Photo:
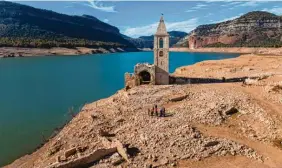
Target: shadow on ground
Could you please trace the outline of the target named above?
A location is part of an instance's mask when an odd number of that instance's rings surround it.
[[[246,81],[244,80],[248,78],[248,77],[229,78],[224,78],[224,77],[220,79],[216,78],[193,78],[183,77],[179,77],[171,76],[170,79],[170,83],[173,84],[201,84],[218,83],[233,83]]]

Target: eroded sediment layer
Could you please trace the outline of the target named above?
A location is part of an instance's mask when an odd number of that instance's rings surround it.
[[[249,47],[212,47],[202,48],[190,49],[186,47],[181,47],[183,48],[170,48],[170,51],[179,52],[207,52],[226,53],[238,53],[247,54],[249,53],[267,55],[282,55],[282,48],[275,48],[257,47],[253,47],[255,48]]]
[[[111,53],[119,52],[132,51],[137,51],[137,49],[123,48],[110,48],[106,49],[101,47],[99,48],[88,48],[84,47],[68,48],[56,47],[48,49],[46,48],[30,48],[12,47],[0,47],[0,58],[3,57],[22,57],[41,56],[46,56],[65,55],[81,55],[92,54]]]

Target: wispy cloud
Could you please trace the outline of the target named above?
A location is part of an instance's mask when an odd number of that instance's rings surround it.
[[[276,7],[278,6],[268,9],[268,8],[263,9],[263,11],[265,11],[270,12],[275,14],[280,15],[282,14],[282,7]]]
[[[205,16],[203,17],[209,17],[213,15],[213,13],[209,13]]]
[[[195,6],[191,8],[194,9],[199,9],[203,8],[207,6],[206,4],[198,4]]]
[[[222,7],[230,7],[227,9],[233,9],[237,7],[256,7],[260,5],[261,3],[265,3],[266,2],[261,0],[257,0],[241,1],[236,1],[228,0],[230,1],[225,1],[224,4],[219,5]]]
[[[198,4],[195,6],[190,8],[189,10],[185,11],[186,12],[193,12],[198,10],[201,9],[205,8],[205,7],[209,5],[203,4]]]
[[[244,14],[242,13],[239,14],[235,16],[226,18],[221,20],[214,21],[211,23],[218,23],[227,21],[232,20],[238,18]]]
[[[133,37],[137,37],[151,35],[157,32],[156,31],[156,30],[159,23],[157,22],[152,24],[138,27],[130,27],[125,29],[122,33],[128,36]],[[167,31],[173,31],[171,30],[180,31],[189,32],[195,28],[198,24],[198,20],[197,18],[193,18],[185,21],[175,22],[166,22],[166,25]]]
[[[184,12],[195,12],[197,10],[191,9],[186,11]]]
[[[108,19],[104,19],[103,22],[108,23],[110,21]]]
[[[116,11],[114,6],[104,6],[102,3],[102,2],[95,0],[88,0],[88,2],[87,6],[88,6],[95,9],[106,12],[118,12]]]
[[[235,1],[233,2],[226,2],[223,4],[219,6],[223,7],[226,7],[235,6],[242,3],[241,1]],[[243,1],[243,3],[244,3],[244,2]]]
[[[259,5],[259,4],[263,2],[260,1],[247,1],[249,2],[245,2],[237,6],[244,7],[255,7]]]

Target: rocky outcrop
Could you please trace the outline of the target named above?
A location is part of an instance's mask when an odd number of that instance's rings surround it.
[[[281,27],[280,23],[282,19],[281,17],[267,12],[255,11],[246,14],[236,19],[223,22],[215,24],[203,25],[199,26],[189,35],[185,37],[187,39],[180,42],[176,45],[183,46],[187,43],[190,49],[205,47],[277,47],[282,46],[281,37]]]

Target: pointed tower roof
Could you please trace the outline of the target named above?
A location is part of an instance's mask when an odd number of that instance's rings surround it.
[[[163,14],[160,19],[159,25],[158,26],[157,31],[155,35],[168,35],[164,21]]]

